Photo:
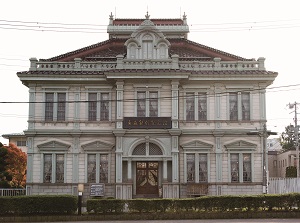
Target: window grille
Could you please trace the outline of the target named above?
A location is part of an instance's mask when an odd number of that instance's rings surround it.
[[[158,146],[152,143],[149,143],[149,155],[163,155],[162,151],[161,150]]]
[[[145,143],[141,143],[143,144],[139,144],[133,151],[132,155],[146,155],[146,148]]]

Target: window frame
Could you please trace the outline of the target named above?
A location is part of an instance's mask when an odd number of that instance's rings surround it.
[[[254,173],[254,162],[253,157],[254,155],[252,151],[246,150],[248,151],[230,151],[228,154],[228,166],[229,178],[229,182],[234,183],[250,183],[255,181],[253,181]],[[231,155],[234,155],[232,154],[237,154],[238,156],[238,180],[236,181],[232,181],[232,177],[231,160]],[[250,179],[249,181],[245,181],[244,178],[244,163],[243,158],[245,154],[249,154],[250,156],[250,165],[251,174]]]
[[[185,91],[184,96],[184,120],[186,121],[190,121],[195,122],[193,121],[202,122],[206,122],[208,119],[208,108],[209,102],[208,98],[208,94],[206,91],[192,90],[194,91]],[[201,111],[204,111],[205,113],[205,118],[201,119],[199,113],[199,103],[201,98],[205,98],[206,108]],[[190,111],[188,112],[193,112],[193,114],[191,116],[191,118],[188,118],[188,113],[187,109],[188,103],[188,99],[192,99],[191,98],[195,99],[190,101],[193,105],[193,109]]]
[[[110,182],[110,153],[106,152],[96,152],[90,151],[86,153],[85,160],[85,182],[88,183],[102,183],[106,184]],[[89,171],[88,169],[89,161],[88,159],[89,155],[95,155],[96,157],[96,162],[95,177],[95,181],[90,181],[89,178]],[[102,156],[105,156],[103,155],[107,156],[107,178],[105,182],[101,181],[101,173],[102,173],[100,169],[101,159]]]
[[[41,164],[42,165],[41,172],[41,179],[42,183],[62,183],[66,183],[66,170],[67,164],[66,166],[67,157],[67,153],[63,152],[56,152],[46,151],[40,154],[42,155],[41,159],[42,161]],[[51,177],[50,182],[45,182],[45,155],[51,155]],[[63,163],[63,181],[61,182],[58,181],[57,178],[57,157],[58,155],[62,155],[64,156]]]
[[[237,91],[232,91],[228,92],[227,99],[227,120],[232,121],[251,121],[252,119],[252,95],[250,91],[248,90],[235,90]],[[237,118],[233,119],[231,117],[231,95],[236,95],[237,101],[237,109],[236,114],[237,112]],[[248,105],[250,107],[246,110],[243,109],[244,101],[248,101]],[[248,99],[246,100],[245,99],[243,96],[243,95],[247,95]]]
[[[66,89],[45,89],[43,97],[44,98],[43,101],[45,102],[43,108],[43,120],[46,122],[66,122],[67,120],[68,102],[67,104],[68,93]],[[47,101],[47,94],[53,94],[53,100],[48,102]],[[59,96],[60,94],[64,94],[65,96],[65,100],[63,101],[59,101]],[[50,106],[52,111],[51,111],[52,114],[50,119],[50,115],[47,115],[47,112],[51,112],[50,111],[51,110],[46,108]],[[62,112],[63,110],[61,110],[62,106],[64,109],[64,115]],[[62,116],[60,115],[63,114]],[[59,118],[62,117],[64,118]]]
[[[111,90],[99,90],[90,89],[87,93],[87,97],[86,95],[88,102],[86,108],[86,117],[88,122],[99,122],[99,121],[103,122],[107,121],[111,121],[112,117],[111,119],[112,114],[111,113],[112,109],[111,96]],[[95,112],[96,116],[95,115],[95,120],[91,120],[90,117],[90,94],[96,94],[96,101],[91,101],[92,103],[96,102],[96,106],[94,107],[97,109],[92,111]],[[102,114],[104,102],[106,102],[108,105],[108,111],[104,111],[109,114],[107,119],[103,119],[103,114]],[[108,96],[107,100],[102,100],[102,97],[104,94],[108,94]]]
[[[160,117],[160,101],[161,103],[160,95],[160,91],[158,87],[153,87],[141,88],[139,87],[135,89],[135,105],[134,116],[137,117]],[[145,116],[138,116],[138,93],[145,93]],[[150,116],[151,112],[150,111],[150,107],[151,101],[155,101],[157,104],[157,116]],[[152,98],[150,97],[151,93],[157,93],[157,100],[156,98]]]

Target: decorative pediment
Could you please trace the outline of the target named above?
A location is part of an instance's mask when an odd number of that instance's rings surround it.
[[[227,150],[255,150],[257,146],[258,145],[242,140],[238,140],[240,141],[237,141],[227,144],[224,145]]]
[[[107,151],[112,149],[114,145],[114,144],[109,143],[109,142],[102,141],[98,140],[100,141],[96,141],[86,144],[82,145],[83,150],[88,151]]]
[[[211,144],[209,144],[199,140],[193,140],[193,141],[183,144],[180,146],[184,149],[194,149],[205,150],[209,150],[213,148],[213,145]]]
[[[171,44],[165,37],[164,35],[155,25],[149,18],[148,14],[145,19],[141,24],[138,29],[137,29],[132,33],[131,38],[126,41],[124,45],[127,49],[127,59],[134,59],[132,60],[141,59],[168,59],[169,55],[168,49]]]
[[[37,147],[38,147],[40,151],[67,151],[70,147],[72,145],[70,145],[56,141],[49,141],[51,142],[47,142],[42,144],[37,145]]]

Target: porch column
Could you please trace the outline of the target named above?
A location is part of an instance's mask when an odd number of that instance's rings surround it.
[[[163,161],[163,182],[167,182],[167,161],[165,158]]]
[[[132,163],[131,159],[128,160],[127,171],[128,181],[132,181]]]

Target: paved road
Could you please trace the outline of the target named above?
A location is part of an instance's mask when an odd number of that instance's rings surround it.
[[[222,219],[220,220],[143,220],[131,221],[133,220],[125,221],[87,221],[67,222],[70,223],[299,223],[300,219],[240,219],[242,220],[236,219]],[[67,223],[65,222],[55,222],[58,223]]]

